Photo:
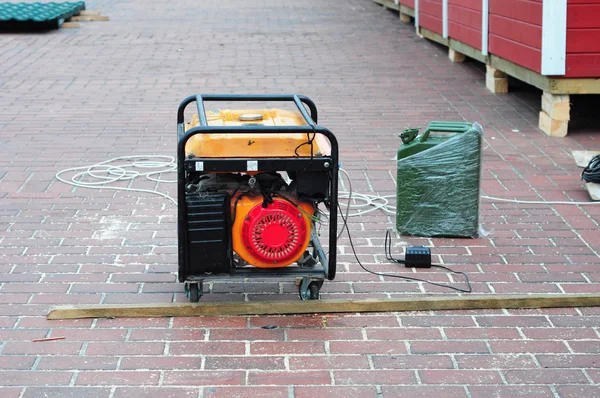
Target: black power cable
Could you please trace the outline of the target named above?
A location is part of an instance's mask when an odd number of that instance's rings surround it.
[[[337,205],[346,230],[353,253],[353,254],[359,265],[364,271],[375,275],[396,278],[412,281],[421,282],[440,287],[446,288],[465,293],[472,293],[472,288],[468,276],[463,272],[454,271],[444,266],[431,264],[435,267],[444,269],[455,274],[459,274],[464,275],[468,288],[464,289],[449,285],[433,282],[418,278],[375,272],[368,269],[363,265],[357,255],[346,219],[344,216],[339,203]],[[389,261],[398,263],[405,264],[405,261],[400,259],[395,259],[389,255],[388,257],[388,242],[389,230],[386,234],[385,251],[386,257]],[[389,243],[390,247],[391,243]]]
[[[585,168],[582,173],[582,180],[593,183],[600,183],[600,155],[596,155],[591,159],[589,163]]]

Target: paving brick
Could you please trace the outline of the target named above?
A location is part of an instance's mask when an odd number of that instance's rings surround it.
[[[526,386],[520,385],[518,386],[468,386],[468,389],[472,397],[489,397],[491,396],[501,398],[526,397],[547,398],[554,397],[554,394],[549,386]]]
[[[170,344],[169,349],[169,354],[173,355],[244,355],[245,351],[245,343],[241,342],[175,342]]]
[[[110,397],[110,388],[92,387],[27,387],[23,396],[23,398],[30,398],[43,397],[54,398],[71,397],[76,398],[76,397],[105,398]]]
[[[188,388],[166,387],[163,386],[159,387],[117,387],[112,397],[119,398],[133,398],[142,396],[149,398],[196,398],[199,396],[200,388]]]
[[[318,370],[314,371],[298,371],[294,372],[282,371],[250,371],[248,375],[248,384],[253,385],[283,385],[287,386],[296,385],[327,385],[331,384],[331,378],[329,372],[324,370]]]
[[[362,332],[360,329],[344,328],[321,328],[317,329],[289,329],[285,330],[288,341],[303,340],[355,340],[362,339]]]
[[[202,369],[202,357],[198,356],[194,357],[172,356],[133,356],[131,357],[123,357],[120,362],[119,369],[130,370],[165,370],[172,369],[191,370]]]
[[[240,385],[244,384],[245,375],[245,371],[209,371],[194,370],[190,371],[165,371],[164,376],[163,385],[192,386],[208,386],[231,385]]]
[[[147,385],[158,385],[159,372],[143,371],[86,371],[88,370],[79,372],[75,381],[75,385],[82,386],[104,386],[121,386],[126,385],[130,386]]]
[[[0,370],[26,370],[31,369],[34,363],[36,358],[32,356],[20,357],[6,356],[2,356],[0,359]]]
[[[230,369],[269,370],[281,370],[285,369],[285,366],[283,357],[271,357],[261,356],[254,357],[250,356],[246,357],[240,356],[229,356],[227,357],[207,357],[205,361],[204,369],[209,370],[213,369],[224,370]]]
[[[154,355],[163,353],[165,344],[161,342],[143,342],[145,343],[137,342],[89,342],[84,354],[89,355]]]
[[[331,353],[336,354],[406,354],[406,347],[404,342],[390,341],[391,342],[379,341],[330,341],[330,349]]]
[[[376,369],[452,369],[454,366],[449,355],[375,355],[372,358],[373,364]]]
[[[455,355],[454,358],[457,364],[460,369],[530,369],[537,368],[537,365],[532,355],[523,354],[523,355],[516,354],[514,355]]]
[[[600,385],[568,385],[566,386],[561,386],[557,387],[557,390],[559,397],[564,398],[591,397],[598,396],[600,393]]]
[[[206,329],[168,329],[148,328],[146,329],[133,329],[129,336],[129,341],[201,341],[205,339],[206,333]]]
[[[421,397],[425,398],[437,395],[452,398],[461,398],[469,396],[466,393],[464,388],[459,386],[382,386],[381,388],[383,396],[400,396]]]
[[[4,387],[17,386],[65,386],[69,384],[73,374],[72,372],[60,372],[52,371],[54,372],[42,371],[18,371],[2,370],[0,373],[0,380],[1,378]]]
[[[7,342],[2,349],[2,355],[74,355],[79,353],[83,345],[82,343],[78,342],[50,341],[45,341],[43,342],[38,342],[34,343],[30,342]]]
[[[347,355],[321,356],[312,355],[310,356],[297,356],[289,358],[289,368],[292,370],[300,370],[323,369],[329,370],[332,369],[369,369],[369,362],[367,356]]]
[[[21,397],[22,388],[16,388],[0,387],[0,395],[5,398],[17,398]]]
[[[502,379],[497,371],[485,370],[419,370],[418,372],[422,383],[427,384],[465,384],[469,385],[484,384],[502,384]]]
[[[368,396],[373,396],[377,394],[374,386],[298,386],[293,388],[295,398],[309,398],[317,396],[341,396],[350,398],[354,397],[358,398]]]
[[[520,384],[586,384],[589,382],[581,370],[559,369],[545,369],[541,370],[535,369],[528,369],[526,370],[515,370],[505,371],[505,377],[509,383]]]
[[[427,354],[450,353],[489,353],[489,350],[484,342],[480,341],[412,341],[410,344],[410,352],[413,354]]]
[[[569,352],[564,342],[549,340],[539,340],[537,341],[491,341],[489,342],[492,352],[497,354],[504,353],[560,353]]]
[[[542,354],[538,354],[536,357],[541,366],[545,368],[595,368],[600,367],[600,359],[597,355],[563,354],[556,354],[552,355]]]
[[[39,362],[36,367],[37,370],[115,370],[117,367],[118,358],[114,356],[110,357],[92,356],[94,357],[84,356],[56,355],[49,356],[41,356]]]
[[[320,342],[250,342],[250,355],[282,355],[287,354],[291,355],[312,354],[324,354],[324,343],[319,341]],[[231,343],[222,343],[228,345]]]
[[[243,387],[205,387],[203,390],[203,397],[217,398],[221,397],[224,398],[243,398],[247,397],[268,398],[287,398],[289,395],[287,387],[268,387],[262,386],[258,387],[252,386],[245,386]]]

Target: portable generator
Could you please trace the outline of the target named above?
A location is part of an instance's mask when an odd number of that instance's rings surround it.
[[[302,300],[318,299],[320,289],[325,279],[332,280],[336,273],[338,159],[338,143],[333,133],[317,124],[317,108],[309,97],[298,95],[210,95],[191,95],[180,104],[177,115],[178,135],[177,161],[178,203],[178,280],[185,284],[185,290],[191,302],[197,302],[204,293],[203,282],[228,278],[247,279],[294,278],[299,286],[299,295]],[[293,109],[206,110],[204,101],[233,102],[275,101],[291,103]],[[328,210],[328,255],[319,241],[317,230],[323,215],[320,204]],[[193,103],[197,106],[189,122],[184,121],[186,108]]]

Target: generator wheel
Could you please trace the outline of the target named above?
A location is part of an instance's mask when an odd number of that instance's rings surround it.
[[[301,300],[318,300],[320,296],[320,289],[323,283],[324,282],[316,282],[314,281],[309,283],[305,291],[301,283],[299,287],[299,296]]]
[[[189,296],[190,302],[195,303],[199,302],[199,300],[202,295],[202,290],[200,286],[200,283],[190,283],[188,287]]]

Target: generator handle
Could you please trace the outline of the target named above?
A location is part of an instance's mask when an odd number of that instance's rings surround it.
[[[208,126],[205,112],[204,101],[267,101],[290,102],[294,102],[300,112],[308,125],[313,126],[318,122],[318,114],[317,109],[313,101],[308,97],[303,95],[289,94],[199,94],[190,96],[183,100],[179,106],[177,114],[177,124],[182,124],[184,121],[184,114],[186,107],[191,103],[195,101],[200,122],[200,126]],[[310,116],[306,111],[305,105],[310,109]]]

